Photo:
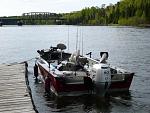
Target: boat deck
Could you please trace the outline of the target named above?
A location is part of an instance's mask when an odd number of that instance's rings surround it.
[[[19,64],[11,65],[1,64],[0,67],[0,113],[35,113],[35,109],[34,111],[33,106],[31,100],[26,83],[25,74],[26,76],[26,68],[24,62],[23,64]]]
[[[87,77],[87,74],[84,71],[76,71],[75,73],[74,71],[70,71],[71,73],[70,75],[65,77],[66,81],[67,84],[84,84],[84,77]],[[67,71],[64,71],[64,72],[67,72]],[[68,72],[69,72],[69,71]]]

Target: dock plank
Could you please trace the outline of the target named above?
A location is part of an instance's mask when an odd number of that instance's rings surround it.
[[[12,65],[0,64],[0,113],[31,113],[35,113],[35,111],[32,104],[30,96],[28,92],[28,89],[26,85],[25,77],[26,71],[25,64],[18,64]]]

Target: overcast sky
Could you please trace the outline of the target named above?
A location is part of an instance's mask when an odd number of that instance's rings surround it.
[[[110,3],[114,4],[121,0],[0,0],[0,16],[9,16],[22,15],[22,13],[33,12],[49,12],[60,13],[64,13],[73,11],[77,11],[82,9],[86,7],[96,6],[100,7],[103,4],[109,5]]]

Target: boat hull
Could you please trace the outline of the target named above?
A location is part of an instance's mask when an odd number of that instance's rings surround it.
[[[116,91],[128,91],[131,85],[134,74],[135,73],[128,73],[130,74],[126,74],[124,80],[116,81],[114,81],[112,80],[111,84],[108,90],[109,92]]]
[[[42,65],[38,64],[39,72],[40,70],[40,75],[42,76],[42,80],[45,84],[45,89],[49,89],[48,88],[52,91],[51,92],[55,93],[55,95],[64,96],[71,95],[75,96],[73,95],[89,94],[90,92],[88,88],[84,83],[85,82],[77,83],[65,83],[65,79],[62,77],[55,77],[53,74],[53,73],[47,71]],[[48,83],[46,83],[47,76],[49,76],[50,80],[49,82],[50,82],[50,86],[47,85]]]

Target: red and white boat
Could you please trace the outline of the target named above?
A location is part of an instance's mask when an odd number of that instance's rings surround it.
[[[67,47],[63,44],[58,44],[57,47],[51,47],[50,49],[46,50],[40,50],[36,51],[41,55],[37,58],[34,68],[34,74],[36,77],[39,75],[41,76],[42,80],[45,84],[45,88],[46,92],[50,92],[51,91],[57,95],[63,95],[61,96],[71,95],[75,95],[88,94],[92,93],[97,94],[101,96],[104,96],[106,92],[111,91],[122,91],[129,90],[129,88],[131,84],[134,73],[132,73],[125,71],[125,70],[110,66],[110,64],[107,64],[106,61],[108,57],[108,53],[106,52],[100,52],[101,58],[99,61],[85,56],[80,55],[78,50],[72,54],[64,52],[63,50]]]

